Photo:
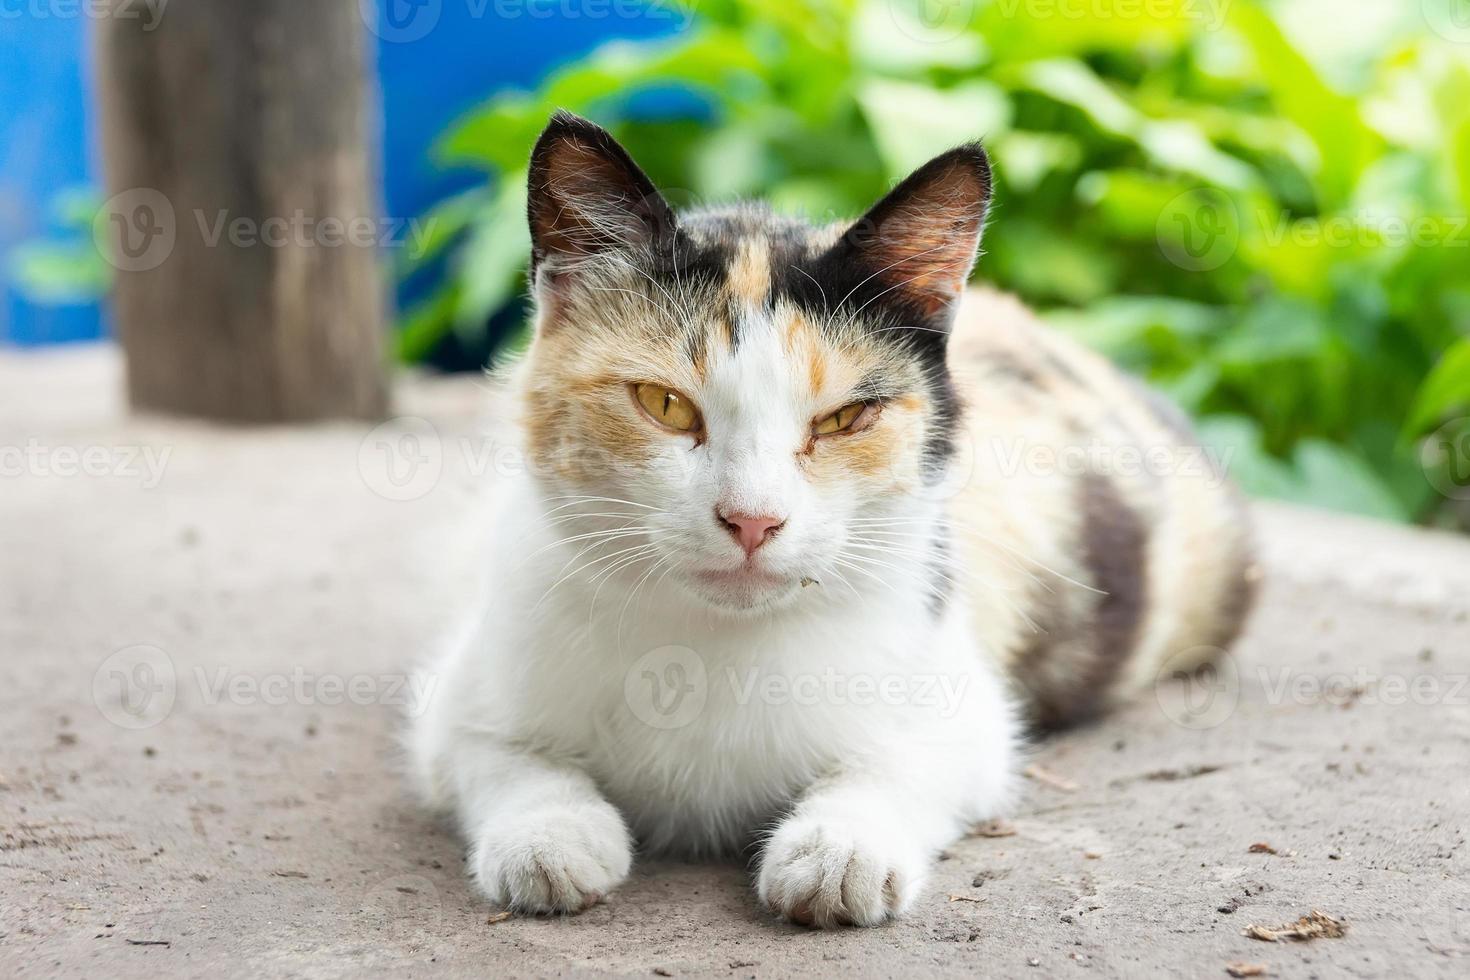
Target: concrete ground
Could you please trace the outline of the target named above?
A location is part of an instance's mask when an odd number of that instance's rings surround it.
[[[497,919],[467,888],[456,838],[406,799],[395,742],[402,667],[426,649],[471,593],[476,475],[502,465],[478,435],[479,394],[472,380],[409,383],[399,410],[429,419],[388,440],[427,464],[392,474],[367,426],[240,430],[123,415],[115,354],[95,349],[0,359],[0,976],[624,975],[758,977],[795,975],[1226,976],[1227,963],[1264,964],[1275,977],[1467,976],[1470,951],[1470,542],[1321,514],[1261,507],[1267,578],[1263,602],[1237,655],[1214,680],[1167,686],[1101,724],[1035,746],[1036,778],[1005,836],[973,837],[951,846],[913,915],[881,930],[816,933],[777,923],[755,904],[743,868],[644,863],[608,903],[575,919]],[[1273,944],[1243,936],[1246,926],[1287,924],[1314,909],[1348,923],[1345,937]]]

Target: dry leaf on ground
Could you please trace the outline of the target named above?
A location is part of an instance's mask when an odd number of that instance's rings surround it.
[[[1243,934],[1254,939],[1270,942],[1276,942],[1285,940],[1302,941],[1309,941],[1321,938],[1341,938],[1346,934],[1347,928],[1346,924],[1317,910],[1313,910],[1293,923],[1275,927],[1268,927],[1252,924],[1245,929]]]

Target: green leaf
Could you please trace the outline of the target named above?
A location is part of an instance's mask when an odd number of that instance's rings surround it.
[[[1218,150],[1195,124],[1182,120],[1150,121],[1144,124],[1137,136],[1139,144],[1158,165],[1182,173],[1195,175],[1219,187],[1244,191],[1256,183],[1255,175],[1250,167],[1233,157]]]
[[[526,175],[521,172],[505,179],[491,208],[487,209],[469,230],[465,245],[458,258],[460,286],[452,317],[455,329],[471,337],[485,328],[492,313],[510,300],[519,289],[529,259],[530,241],[525,215]]]
[[[427,299],[406,312],[400,320],[395,337],[395,352],[398,359],[405,363],[417,363],[425,359],[446,335],[453,331],[454,311],[458,303],[459,284],[451,280]]]
[[[1321,350],[1328,335],[1328,328],[1318,309],[1304,302],[1277,298],[1250,309],[1230,331],[1216,350],[1215,358],[1219,364],[1248,369],[1266,363],[1311,359]]]
[[[964,142],[1000,133],[1010,125],[1011,106],[1003,90],[988,81],[968,82],[949,89],[937,89],[928,85],[873,77],[860,87],[857,97],[871,128],[886,169],[893,179],[904,176],[933,157]]]
[[[1084,309],[1075,311],[1061,310],[1049,312],[1045,318],[1049,324],[1073,336],[1097,350],[1113,357],[1122,357],[1143,345],[1148,333],[1160,331],[1179,337],[1197,339],[1212,334],[1223,320],[1222,311],[1201,304],[1164,297],[1129,296],[1104,299]]]
[[[1299,483],[1293,499],[1299,502],[1391,521],[1406,521],[1410,516],[1398,499],[1360,455],[1342,446],[1316,439],[1302,441],[1294,456]]]
[[[1026,65],[1019,75],[1025,85],[1057,101],[1080,109],[1102,132],[1133,141],[1160,167],[1197,176],[1220,187],[1243,190],[1257,183],[1250,167],[1215,147],[1197,124],[1181,119],[1163,121],[1149,119],[1085,64],[1074,59],[1051,59]]]
[[[90,235],[93,222],[103,203],[102,196],[95,187],[75,187],[61,191],[53,203],[53,210],[61,224],[70,229]]]
[[[1019,215],[1011,215],[1001,229],[994,230],[986,239],[987,254],[979,266],[986,276],[998,278],[1034,301],[1045,303],[1059,301],[1076,305],[1086,305],[1115,292],[1118,274],[1118,259],[1109,253],[1106,246],[1089,238],[1067,234],[1041,222],[1022,219]]]
[[[561,108],[583,113],[614,95],[625,100],[629,94],[655,85],[676,83],[716,91],[733,84],[732,76],[757,73],[762,64],[738,35],[722,29],[707,28],[670,41],[665,39],[639,42],[615,41],[604,44],[585,58],[554,73],[536,93],[510,92],[501,94],[458,124],[437,144],[436,155],[443,164],[471,163],[495,170],[510,170],[523,167],[537,136],[554,110]]]
[[[101,257],[92,242],[82,243],[35,242],[23,244],[14,249],[10,258],[11,277],[22,294],[33,303],[54,305],[71,305],[95,302],[105,295],[111,284],[111,269]]]
[[[440,138],[434,149],[435,159],[443,166],[470,164],[485,167],[496,172],[514,169],[525,165],[531,148],[555,106],[547,106],[544,100],[523,93],[515,92],[500,95],[470,115]]]
[[[1012,130],[985,144],[995,158],[998,171],[1010,188],[1021,193],[1030,193],[1047,177],[1053,173],[1073,171],[1083,163],[1084,153],[1080,141],[1069,135]]]
[[[1144,171],[1125,168],[1118,168],[1108,171],[1093,171],[1083,175],[1076,183],[1076,192],[1081,204],[1095,209],[1110,233],[1135,241],[1154,243],[1159,239],[1161,217],[1170,211],[1172,206],[1195,189],[1195,185],[1184,180],[1163,177]],[[1200,221],[1193,215],[1187,215],[1186,227],[1194,227]]]
[[[1463,338],[1443,355],[1418,390],[1404,428],[1404,437],[1415,438],[1431,430],[1453,411],[1470,411],[1470,338]]]
[[[1217,30],[1222,9],[1228,0],[1089,0],[1083,5],[1060,0],[1030,2],[1026,0],[993,0],[982,5],[969,3],[926,3],[925,11],[951,11],[949,19],[972,18],[976,33],[985,38],[996,59],[1010,62],[1064,54],[1077,55],[1092,52],[1136,53],[1140,51],[1166,51],[1195,34]]]
[[[758,127],[750,123],[733,123],[709,134],[699,145],[694,154],[691,166],[694,176],[694,186],[702,198],[713,201],[726,201],[756,193],[769,182],[771,152]]]
[[[1143,128],[1144,117],[1080,60],[1058,58],[1035,62],[1024,66],[1020,73],[1020,80],[1024,85],[1065,104],[1071,105],[1085,113],[1100,130],[1118,136],[1132,138]]]
[[[1376,474],[1362,456],[1346,448],[1320,440],[1304,440],[1289,463],[1272,456],[1262,448],[1260,429],[1253,421],[1236,416],[1213,416],[1200,420],[1197,427],[1203,444],[1208,447],[1234,480],[1249,493],[1295,503],[1313,505],[1391,521],[1405,521],[1410,517],[1405,507]]]
[[[1300,481],[1290,465],[1270,455],[1264,450],[1259,426],[1249,418],[1227,415],[1213,415],[1196,420],[1196,431],[1201,443],[1221,465],[1227,473],[1243,490],[1252,495],[1301,502]]]
[[[897,0],[869,0],[860,4],[853,28],[852,46],[858,63],[875,71],[904,75],[919,75],[936,68],[967,70],[978,66],[986,59],[986,48],[979,34],[954,29],[945,22],[947,14],[962,14],[960,10],[948,11],[937,5],[926,7],[922,17],[916,7]]]
[[[416,222],[423,234],[401,253],[398,270],[399,276],[408,276],[433,261],[458,240],[478,215],[495,206],[495,199],[487,186],[473,189],[438,202]]]
[[[1254,52],[1256,67],[1280,113],[1311,137],[1318,151],[1317,174],[1324,204],[1330,209],[1346,201],[1357,178],[1377,151],[1376,138],[1363,122],[1355,100],[1330,88],[1305,56],[1289,42],[1280,25],[1258,4],[1238,2],[1230,6],[1228,21]]]

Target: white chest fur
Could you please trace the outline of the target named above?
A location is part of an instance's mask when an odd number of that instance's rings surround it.
[[[421,723],[417,750],[432,772],[464,732],[520,746],[586,771],[649,850],[704,852],[740,847],[818,781],[907,744],[914,750],[905,765],[919,768],[952,765],[956,749],[988,742],[1010,749],[1010,715],[994,676],[966,637],[960,606],[936,614],[923,592],[864,580],[813,584],[776,615],[740,615],[701,608],[671,585],[633,574],[594,584],[590,578],[565,580],[568,553],[516,528],[535,527],[535,499],[523,494],[509,497],[500,518],[501,535],[516,537],[515,553],[534,555],[529,561],[507,560],[491,572],[486,611],[472,638],[440,663],[432,679],[436,698]],[[969,779],[969,767],[959,764],[957,785]],[[432,785],[451,785],[441,774]]]

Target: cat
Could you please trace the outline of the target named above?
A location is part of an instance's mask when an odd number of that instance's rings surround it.
[[[635,851],[699,856],[757,854],[756,892],[772,912],[809,926],[878,925],[912,906],[936,854],[974,822],[1001,815],[1015,798],[1025,726],[1061,726],[1095,714],[1166,669],[1190,668],[1230,644],[1252,600],[1248,514],[1218,468],[1196,451],[1182,416],[1097,356],[1040,326],[1015,299],[967,287],[991,199],[991,166],[978,142],[960,146],[921,166],[855,223],[816,227],[754,205],[676,214],[625,150],[600,126],[559,111],[534,146],[528,177],[534,340],[510,379],[527,473],[500,486],[485,605],[472,633],[432,666],[436,694],[417,714],[408,746],[422,796],[454,814],[468,845],[469,876],[488,900],[525,913],[574,913],[604,898],[627,877]]]

